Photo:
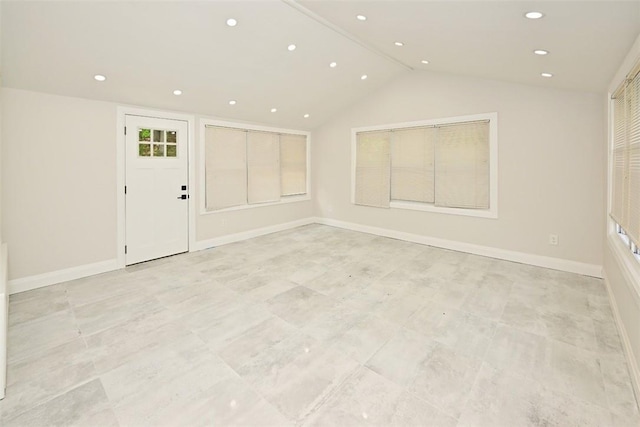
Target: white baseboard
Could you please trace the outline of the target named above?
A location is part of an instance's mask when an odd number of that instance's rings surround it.
[[[614,295],[608,278],[606,272],[603,273],[604,281],[606,286],[616,325],[623,345],[624,352],[636,397],[639,401],[637,402],[640,406],[640,366],[639,361],[633,351],[627,330],[621,316],[620,315],[616,299]]]
[[[602,278],[602,266],[574,261],[501,249],[473,244],[437,238],[359,224],[326,218],[315,218],[316,223],[392,238],[447,249],[516,262],[595,277]]]
[[[54,271],[46,273],[17,279],[9,280],[9,293],[12,294],[31,290],[63,282],[77,279],[106,272],[115,270],[119,268],[117,259],[114,259],[105,261]]]
[[[312,217],[302,219],[285,223],[260,228],[223,236],[211,239],[195,242],[195,246],[189,250],[191,251],[196,251],[206,249],[253,238],[306,225],[312,224],[316,222],[316,218]]]
[[[555,258],[477,245],[369,226],[325,218],[309,217],[297,220],[196,242],[189,251],[197,251],[244,240],[315,223],[322,224],[387,237],[448,249],[517,262],[597,277],[602,277],[602,266]],[[115,270],[120,268],[117,259],[109,260],[22,278],[9,280],[9,293],[13,294],[67,281]]]

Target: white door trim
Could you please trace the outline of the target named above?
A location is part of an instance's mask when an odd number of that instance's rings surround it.
[[[117,213],[117,260],[118,268],[126,268],[125,246],[126,238],[126,217],[124,188],[126,180],[126,158],[124,129],[126,115],[133,115],[164,119],[169,119],[186,121],[188,125],[188,149],[189,201],[189,251],[195,251],[196,206],[195,201],[196,197],[195,174],[196,165],[195,160],[195,116],[182,113],[143,109],[135,107],[117,106],[117,117],[116,175]]]

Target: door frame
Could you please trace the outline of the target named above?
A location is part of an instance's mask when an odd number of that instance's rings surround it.
[[[126,242],[126,211],[124,187],[126,182],[126,152],[125,148],[126,140],[124,132],[127,115],[131,115],[162,119],[178,120],[187,122],[188,130],[187,140],[188,154],[187,160],[189,193],[188,206],[188,252],[193,251],[195,247],[196,225],[196,219],[195,154],[195,116],[182,113],[123,106],[117,106],[116,172],[117,218],[117,262],[118,268],[126,268],[125,246]]]

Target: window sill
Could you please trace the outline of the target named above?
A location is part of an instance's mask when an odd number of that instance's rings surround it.
[[[308,193],[304,195],[296,196],[288,196],[283,198],[279,201],[275,202],[268,202],[255,204],[236,206],[217,210],[209,211],[205,209],[201,209],[200,215],[208,215],[242,210],[259,208],[263,207],[274,206],[305,201],[309,201],[312,199]]]
[[[404,201],[390,201],[390,208],[404,209],[421,211],[438,213],[456,215],[468,216],[493,219],[497,219],[498,217],[497,208],[487,210],[475,209],[468,209],[454,208],[440,207],[424,203]]]
[[[639,302],[640,300],[640,260],[631,252],[617,232],[613,231],[609,233],[608,238],[609,246],[611,247],[613,256],[615,257],[623,273],[627,280],[630,289]]]

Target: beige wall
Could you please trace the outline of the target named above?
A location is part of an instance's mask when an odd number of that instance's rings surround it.
[[[117,229],[116,156],[117,104],[4,88],[2,95],[2,112],[3,116],[1,162],[2,196],[2,236],[9,245],[9,279],[18,279],[98,262],[116,259]],[[217,214],[198,216],[196,223],[196,240],[203,240],[307,218],[313,214],[313,203],[309,201]],[[199,190],[192,193],[199,207]],[[195,142],[197,147],[199,133],[196,122]],[[199,162],[196,149],[196,169]]]
[[[329,123],[314,132],[313,164],[319,216],[366,225],[450,240],[598,265],[602,264],[603,192],[602,142],[605,136],[601,95],[549,89],[427,72],[411,72],[341,113]],[[499,177],[499,216],[498,220],[394,209],[383,209],[355,206],[350,203],[350,128],[498,111]],[[559,246],[549,246],[548,237],[550,233],[559,234]]]
[[[618,238],[613,231],[611,222],[607,217],[605,221],[608,225],[605,239],[604,258],[604,271],[618,317],[626,333],[628,357],[632,365],[630,369],[635,382],[636,393],[640,396],[640,282],[636,278],[640,277],[640,265],[627,251],[622,251],[621,255],[615,249],[614,245],[619,244]],[[636,62],[640,60],[640,37],[639,35],[634,44],[620,67],[609,88],[609,93],[613,93]],[[608,212],[608,203],[605,202],[603,212]],[[609,95],[604,102],[609,105]],[[605,159],[605,169],[609,160]],[[608,144],[605,149],[608,153]]]
[[[112,104],[4,88],[2,100],[3,125],[2,132],[2,201],[3,211],[2,234],[9,247],[9,278],[19,278],[111,259],[115,258],[116,242],[116,161],[115,151],[116,129],[116,108]]]

